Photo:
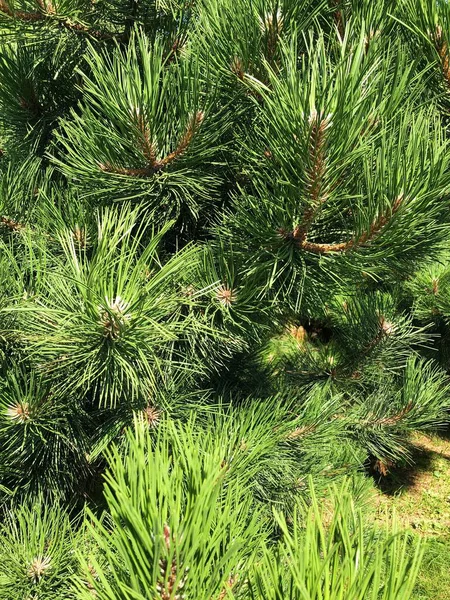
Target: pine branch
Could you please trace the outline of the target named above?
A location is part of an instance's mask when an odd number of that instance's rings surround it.
[[[286,439],[290,440],[295,439],[301,438],[315,431],[316,427],[315,425],[311,424],[310,425],[306,425],[304,426],[298,427],[292,431],[288,434]]]
[[[448,50],[448,46],[447,42],[443,39],[442,32],[442,28],[438,26],[433,37],[433,41],[441,61],[442,72],[447,85],[450,86],[450,59]]]
[[[236,583],[237,581],[237,577],[232,575],[231,575],[225,585],[225,586],[220,593],[217,600],[225,600]]]
[[[195,117],[189,125],[177,148],[171,153],[167,156],[161,160],[156,162],[154,166],[158,170],[166,166],[172,162],[184,153],[187,149],[191,142],[193,138],[194,134],[203,121],[204,115],[203,111],[198,111],[195,116]]]
[[[266,15],[265,18],[261,20],[261,26],[265,35],[266,47],[266,57],[269,62],[273,62],[276,54],[281,32],[283,28],[284,20],[280,8]]]
[[[340,367],[333,369],[332,376],[335,377],[343,378],[347,377],[353,380],[357,380],[361,378],[361,369],[364,362],[372,352],[382,341],[396,332],[397,328],[393,323],[389,321],[382,315],[379,316],[379,328],[377,332],[374,336],[364,347],[359,350],[357,359],[350,365],[344,364]]]
[[[120,39],[124,35],[99,30],[91,28],[81,23],[74,22],[67,18],[63,19],[58,18],[54,7],[52,3],[44,5],[43,0],[38,0],[41,11],[32,12],[21,10],[14,10],[9,4],[8,0],[0,0],[0,13],[7,17],[21,21],[25,23],[44,23],[53,22],[69,30],[82,35],[87,35],[99,40]]]
[[[45,18],[44,13],[36,12],[16,11],[11,8],[6,0],[0,0],[0,12],[7,16],[12,18],[16,18],[20,20],[28,22],[32,22],[39,21]]]
[[[184,576],[179,580],[179,566],[175,557],[174,556],[170,564],[166,558],[159,559],[160,574],[162,579],[159,579],[156,588],[160,596],[161,600],[168,600],[182,598],[182,594],[179,594],[186,583],[187,570],[184,571]],[[163,537],[165,546],[168,552],[170,549],[172,538],[170,529],[168,525],[164,523],[163,530]]]
[[[397,424],[400,421],[414,408],[414,403],[411,401],[397,413],[388,417],[380,418],[382,419],[377,419],[370,424],[377,426],[389,426]]]
[[[309,117],[310,131],[309,137],[310,141],[309,147],[310,165],[306,173],[307,181],[306,191],[311,204],[305,209],[302,220],[302,224],[296,227],[293,232],[293,238],[301,245],[306,239],[308,230],[321,206],[327,200],[327,195],[322,192],[323,186],[323,181],[326,169],[325,149],[326,133],[331,124],[330,115],[325,118],[318,115],[314,110]]]
[[[44,111],[44,108],[40,102],[37,95],[35,88],[32,82],[27,80],[23,83],[30,84],[30,89],[29,98],[22,97],[20,100],[21,107],[29,111],[38,118]]]
[[[186,152],[192,140],[195,133],[203,121],[204,115],[203,111],[198,111],[188,127],[175,150],[163,158],[158,160],[155,154],[155,146],[151,139],[151,134],[148,126],[142,116],[138,116],[138,124],[140,132],[140,148],[144,157],[148,163],[147,166],[140,168],[121,167],[110,163],[98,163],[101,170],[105,172],[134,177],[150,177],[170,164]]]
[[[380,323],[379,331],[373,339],[362,351],[362,355],[367,355],[372,349],[378,345],[385,336],[388,336],[395,332],[396,327],[390,322],[386,320],[384,316],[380,316],[379,325]]]
[[[24,225],[10,218],[5,216],[1,216],[0,219],[0,224],[1,224],[6,227],[12,231],[19,231],[23,229]]]
[[[403,200],[403,194],[400,194],[396,199],[389,212],[381,215],[373,221],[371,227],[358,238],[353,238],[347,241],[338,243],[321,243],[311,242],[302,236],[302,227],[297,227],[291,232],[287,232],[283,229],[279,230],[280,235],[286,239],[294,240],[301,249],[317,254],[343,253],[355,248],[362,246],[370,242],[379,235],[390,220],[400,207]]]
[[[330,0],[330,5],[333,10],[333,15],[335,24],[338,32],[341,39],[344,39],[345,31],[345,27],[341,8],[340,7],[340,0]]]

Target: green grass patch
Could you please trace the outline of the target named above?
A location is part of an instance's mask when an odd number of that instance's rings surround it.
[[[375,510],[374,517],[375,522],[385,522],[394,511],[403,528],[411,530],[417,535],[425,539],[426,548],[416,587],[411,600],[450,600],[450,440],[446,437],[421,435],[415,438],[414,463],[403,468],[395,468],[385,477],[380,479],[372,499]]]
[[[426,550],[414,593],[411,600],[450,600],[450,570],[449,566],[450,552],[450,531],[447,536],[428,538]]]

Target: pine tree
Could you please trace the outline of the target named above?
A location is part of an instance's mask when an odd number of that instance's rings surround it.
[[[100,598],[145,597],[147,585],[162,598],[180,598],[182,581],[193,598],[305,597],[311,581],[295,562],[296,553],[306,552],[317,569],[328,550],[350,565],[353,551],[345,527],[358,539],[363,529],[348,500],[329,529],[300,529],[305,513],[323,516],[313,498],[345,475],[356,499],[368,482],[365,473],[374,468],[382,477],[397,464],[411,461],[411,434],[448,426],[450,402],[448,373],[449,303],[450,152],[448,135],[450,7],[441,0],[0,0],[0,503],[7,513],[2,536],[11,541],[31,514],[42,514],[42,527],[62,527],[68,545],[78,546],[68,522],[88,504],[93,525],[86,534],[98,554],[94,571],[81,575],[73,562],[70,588],[38,588],[47,577],[30,579],[10,547],[8,560],[20,566],[22,579],[9,569],[3,597],[99,593]],[[408,598],[418,560],[388,537],[364,580],[355,582],[355,598]],[[189,521],[184,563],[197,575],[197,589],[188,576],[171,571],[173,534],[184,518],[201,519],[183,495],[189,488],[208,507],[210,539]],[[142,447],[156,467],[169,470],[168,478],[149,479],[149,497],[139,497],[133,466],[148,477]],[[144,522],[151,532],[138,551],[152,558],[152,572],[142,573],[135,543]],[[402,575],[378,595],[379,561],[384,562],[390,578],[398,568]],[[320,581],[329,597],[341,597],[348,583]],[[165,516],[162,504],[167,495],[171,514]],[[61,552],[60,579],[68,569]],[[232,539],[237,545],[228,555],[224,549]],[[99,557],[104,552],[111,562],[107,568]]]
[[[289,597],[293,599],[330,597],[381,598],[385,600],[409,596],[413,587],[421,552],[419,545],[411,553],[408,537],[399,538],[395,527],[380,534],[365,528],[361,513],[354,508],[347,484],[335,489],[333,498],[335,503],[329,529],[322,528],[322,512],[314,495],[311,507],[299,505],[295,513],[293,532],[280,514],[275,516],[282,536],[276,545],[269,544],[267,538],[270,522],[252,498],[254,468],[267,450],[258,430],[244,421],[238,425],[246,431],[248,448],[241,448],[232,460],[222,459],[233,439],[219,430],[200,433],[190,426],[182,432],[171,426],[153,445],[149,433],[138,426],[135,437],[129,437],[130,452],[125,463],[117,452],[110,454],[110,471],[106,479],[106,495],[112,523],[107,526],[94,519],[91,526],[93,534],[106,559],[102,566],[92,557],[84,560],[89,587],[82,578],[78,585],[82,598],[90,599],[92,587],[100,599],[146,598],[149,590],[156,590],[159,598],[232,598],[253,599]],[[176,447],[179,462],[170,469],[172,445]],[[363,535],[367,553],[362,553]]]

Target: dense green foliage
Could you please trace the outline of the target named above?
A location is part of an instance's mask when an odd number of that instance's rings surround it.
[[[445,427],[450,421],[450,253],[450,148],[449,144],[450,6],[441,0],[0,0],[0,506],[3,511],[0,554],[6,567],[0,578],[0,599],[108,598],[274,599],[409,598],[421,551],[412,552],[408,539],[368,530],[354,505],[375,470],[379,475],[411,460],[411,433]],[[343,499],[324,526],[318,498],[344,475]]]

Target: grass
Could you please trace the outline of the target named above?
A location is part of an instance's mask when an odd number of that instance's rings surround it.
[[[378,482],[371,499],[375,522],[385,522],[387,517],[395,510],[398,519],[402,526],[425,539],[426,551],[415,592],[411,600],[450,600],[450,440],[443,437],[421,435],[414,438],[414,467],[397,468]]]
[[[432,538],[427,541],[427,547],[417,584],[411,600],[450,600],[450,570],[449,566],[450,548],[450,534],[439,538]]]

